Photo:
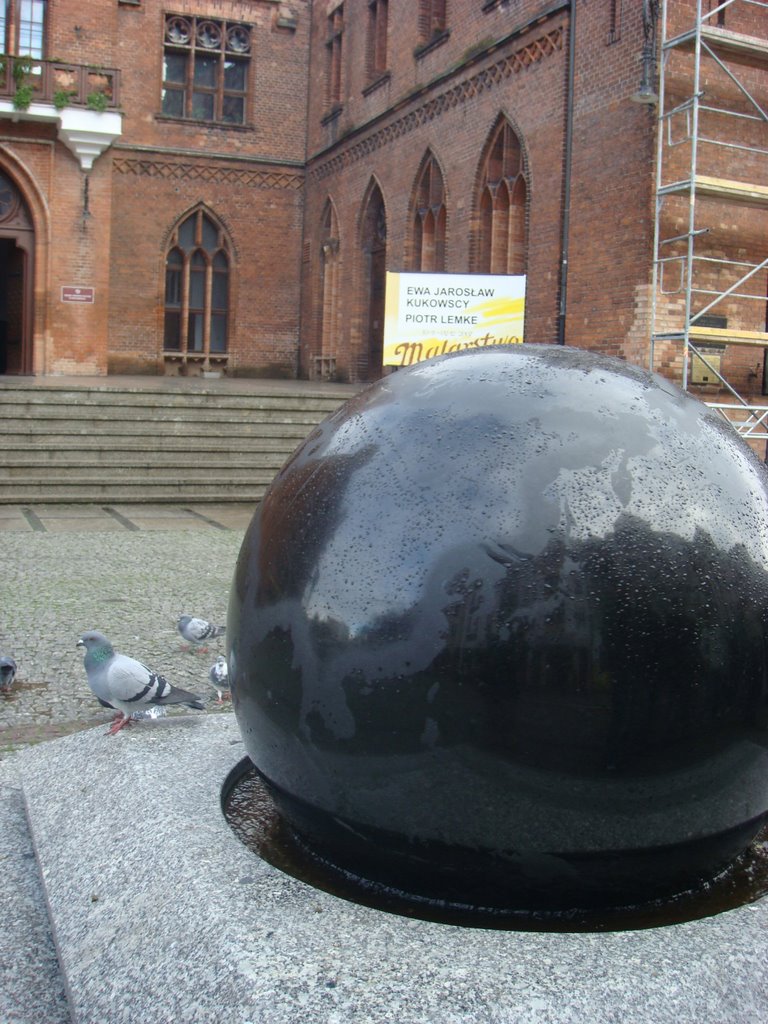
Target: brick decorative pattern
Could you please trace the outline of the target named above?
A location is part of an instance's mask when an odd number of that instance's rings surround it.
[[[405,135],[423,127],[442,114],[498,86],[511,76],[524,71],[544,58],[563,49],[563,32],[562,27],[557,27],[465,80],[456,84],[438,96],[433,98],[329,159],[315,164],[310,171],[314,179],[320,181],[362,159]]]
[[[245,186],[250,188],[300,190],[304,183],[304,174],[300,173],[233,168],[202,164],[183,163],[164,160],[154,160],[130,157],[118,157],[113,160],[113,169],[116,174],[192,182],[199,182]]]

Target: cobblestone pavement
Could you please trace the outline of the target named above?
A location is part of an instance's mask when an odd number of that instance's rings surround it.
[[[175,625],[180,614],[195,614],[225,623],[230,585],[242,538],[253,512],[253,505],[181,506],[0,506],[0,653],[13,655],[19,670],[10,695],[0,695],[0,759],[20,747],[109,721],[112,716],[98,705],[88,687],[76,638],[86,629],[98,629],[109,637],[116,649],[142,661],[176,684],[207,697],[216,697],[206,677],[218,653],[224,653],[224,640],[216,639],[206,654],[186,653]],[[230,713],[209,703],[205,713]]]

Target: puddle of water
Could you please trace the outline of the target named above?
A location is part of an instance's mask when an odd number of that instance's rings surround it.
[[[346,900],[398,915],[458,926],[546,932],[599,932],[631,930],[672,925],[711,916],[759,900],[768,893],[768,823],[760,832],[745,853],[720,875],[698,887],[664,900],[598,911],[575,908],[564,911],[541,911],[484,909],[436,900],[398,890],[360,877],[332,863],[312,850],[279,815],[269,794],[249,759],[245,757],[231,772],[222,789],[222,808],[229,825],[244,845],[278,869],[314,887]]]

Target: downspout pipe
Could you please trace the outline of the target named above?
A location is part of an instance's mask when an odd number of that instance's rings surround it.
[[[566,117],[566,131],[563,175],[564,179],[559,289],[559,309],[557,327],[557,344],[566,345],[566,320],[569,243],[573,133],[576,32],[576,12],[577,0],[570,0],[568,61],[567,74]]]
[[[300,202],[301,210],[300,250],[298,256],[298,275],[299,291],[298,298],[297,337],[295,365],[295,378],[301,380],[305,322],[305,303],[303,294],[306,281],[305,277],[304,254],[307,241],[307,194],[309,139],[310,130],[309,125],[310,95],[312,87],[312,80],[315,28],[315,24],[310,3],[307,15],[309,19],[309,33],[307,79],[307,89],[304,101],[305,120],[304,133],[304,149],[302,165],[304,176]],[[311,357],[307,363],[306,372],[307,380],[312,377]],[[311,271],[311,266],[307,270],[307,276]]]

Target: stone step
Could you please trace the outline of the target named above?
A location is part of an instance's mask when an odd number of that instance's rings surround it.
[[[255,422],[230,423],[219,421],[205,424],[205,436],[213,438],[230,438],[234,436],[257,438],[289,438],[304,439],[316,424]],[[49,438],[56,444],[58,439],[92,437],[94,421],[89,419],[76,422],[62,420],[54,421],[11,421],[7,428],[0,418],[0,437]],[[146,438],[155,438],[162,436],[193,437],[198,434],[194,422],[180,421],[166,421],[160,432],[155,422],[145,420],[137,421],[111,419],[98,422],[99,436],[117,438],[128,435]]]
[[[103,421],[113,422],[118,421],[135,422],[137,415],[152,422],[233,423],[245,422],[260,423],[316,425],[324,416],[324,411],[314,411],[284,407],[272,409],[250,408],[221,408],[213,403],[203,406],[183,406],[177,405],[166,407],[161,404],[150,406],[114,406],[82,402],[71,406],[57,405],[13,406],[0,402],[0,421],[20,422]]]
[[[160,480],[148,484],[143,481],[132,481],[123,477],[118,480],[95,482],[57,481],[8,487],[7,482],[0,488],[0,505],[57,504],[109,504],[128,503],[172,504],[217,502],[257,503],[264,495],[269,484],[240,484],[222,481],[201,483],[180,478]]]
[[[321,414],[331,412],[351,395],[350,390],[313,393],[286,390],[275,394],[229,391],[194,391],[164,390],[158,388],[134,389],[105,388],[61,389],[45,387],[13,388],[0,382],[0,406],[15,408],[53,407],[60,406],[71,409],[85,402],[90,406],[145,408],[157,406],[164,408],[202,408],[212,405],[222,409],[233,410],[255,409],[265,411],[287,409]]]
[[[116,435],[100,436],[98,448],[94,449],[90,435],[82,433],[78,435],[16,434],[12,435],[2,434],[2,448],[0,452],[0,462],[5,454],[15,458],[21,453],[27,454],[34,460],[62,454],[66,457],[89,454],[95,451],[107,457],[114,455],[118,459],[124,457],[131,447],[122,436]],[[259,455],[286,456],[294,451],[298,443],[297,437],[251,435],[246,437],[228,436],[225,445],[219,437],[202,436],[194,438],[194,452],[223,456],[235,453]],[[177,458],[179,453],[190,455],[190,438],[167,434],[162,436],[142,436],[140,450],[147,453],[167,454],[169,458]]]
[[[171,385],[154,378],[127,386],[61,384],[47,378],[44,384],[0,378],[0,504],[147,502],[258,502],[285,461],[316,426],[355,393],[356,389],[313,387],[302,381],[240,385],[232,381],[216,381],[210,388],[186,381]]]
[[[143,484],[159,480],[168,480],[169,468],[173,469],[174,480],[186,480],[190,482],[207,482],[214,479],[221,484],[251,482],[260,483],[271,482],[277,470],[273,462],[258,466],[248,461],[237,461],[223,465],[207,461],[188,461],[182,466],[178,462],[161,464],[139,457],[126,457],[125,461],[109,463],[74,461],[69,464],[58,462],[45,466],[24,464],[10,465],[0,463],[0,482],[9,483],[38,482],[50,486],[77,481],[119,480],[128,477]]]

